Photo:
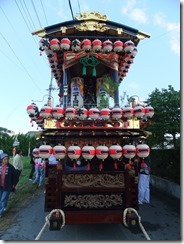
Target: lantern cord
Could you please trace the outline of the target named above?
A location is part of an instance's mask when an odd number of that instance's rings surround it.
[[[43,232],[47,225],[50,226],[50,219],[52,215],[52,214],[57,213],[55,214],[59,213],[61,214],[62,220],[61,228],[63,228],[65,224],[65,216],[64,211],[63,211],[60,209],[55,209],[51,211],[45,218],[45,223],[39,233],[35,239],[35,240],[39,240]]]
[[[145,230],[142,224],[141,223],[141,218],[137,212],[134,208],[126,208],[123,213],[123,223],[127,228],[128,226],[128,225],[126,221],[126,216],[129,211],[133,211],[137,216],[138,217],[139,225],[141,229],[147,240],[151,240],[149,236]]]

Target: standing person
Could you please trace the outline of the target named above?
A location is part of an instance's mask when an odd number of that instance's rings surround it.
[[[44,184],[45,172],[45,160],[44,160],[40,157],[36,158],[35,159],[35,168],[36,176],[33,182],[33,184],[34,184],[38,183],[39,185],[39,187],[43,185]]]
[[[139,204],[148,203],[150,203],[150,168],[151,163],[150,160],[150,155],[143,160],[144,159],[140,159],[139,166],[139,174],[138,191],[138,200]]]
[[[0,218],[6,209],[6,208],[11,190],[14,188],[16,180],[16,173],[15,169],[13,165],[9,163],[9,158],[8,154],[4,153],[2,155],[1,153],[0,171]]]
[[[29,175],[29,180],[32,181],[33,175],[35,171],[35,158],[33,154],[33,153],[32,151],[30,161],[31,167],[31,171]]]
[[[13,160],[13,165],[15,169],[17,174],[17,178],[15,186],[16,186],[19,180],[19,178],[23,169],[23,159],[22,152],[21,150],[17,150],[16,154]]]
[[[5,153],[2,151],[4,150],[0,150],[0,163],[1,161],[1,154]]]

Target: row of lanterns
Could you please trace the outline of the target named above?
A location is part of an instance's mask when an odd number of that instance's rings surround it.
[[[154,108],[149,105],[149,106],[144,107],[140,105],[138,105],[134,107],[132,107],[128,105],[122,108],[117,107],[111,108],[113,109],[105,108],[101,109],[101,110],[97,108],[91,108],[88,110],[85,108],[81,108],[77,109],[72,107],[65,108],[65,109],[61,107],[53,107],[45,105],[46,106],[42,107],[40,111],[39,111],[37,106],[33,103],[27,107],[27,112],[30,118],[37,120],[41,121],[46,118],[50,118],[59,119],[66,117],[64,118],[71,120],[76,118],[79,119],[83,120],[88,118],[94,120],[100,119],[107,120],[111,118],[114,120],[118,120],[122,118],[123,117],[127,119],[131,119],[134,116],[139,119],[143,119],[141,118],[147,119],[152,118],[154,114]]]
[[[82,149],[77,145],[72,145],[67,148],[69,149],[66,149],[66,147],[62,145],[57,145],[53,147],[49,145],[42,145],[38,148],[33,149],[33,155],[36,157],[40,157],[46,159],[48,159],[52,153],[58,160],[65,158],[66,154],[71,160],[76,160],[81,156],[86,160],[90,160],[95,156],[99,159],[103,161],[104,160],[109,156],[113,158],[115,161],[115,159],[119,159],[123,156],[126,158],[131,159],[135,157],[136,155],[141,158],[147,158],[150,153],[150,149],[148,145],[146,144],[140,144],[136,146],[130,144],[128,145],[124,145],[122,148],[119,144],[114,144],[109,147],[105,145],[100,145],[96,147],[96,148],[91,145],[86,145],[82,147]]]
[[[81,41],[77,39],[70,41],[70,39],[66,38],[62,38],[61,41],[56,38],[50,40],[50,41],[47,39],[41,38],[39,44],[39,49],[42,51],[50,49],[55,52],[57,52],[61,50],[64,51],[69,51],[70,49],[74,52],[78,52],[81,50],[88,52],[92,51],[97,52],[103,51],[105,53],[109,53],[113,51],[117,53],[121,53],[123,51],[128,54],[130,54],[133,58],[136,56],[137,52],[137,48],[136,48],[134,43],[130,40],[127,41],[123,43],[122,41],[118,40],[113,43],[113,42],[109,40],[109,39],[102,42],[101,40],[97,39],[96,39],[92,41],[89,39],[85,39]]]

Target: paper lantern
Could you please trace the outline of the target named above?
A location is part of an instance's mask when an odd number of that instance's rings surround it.
[[[30,118],[35,118],[39,115],[39,111],[38,108],[35,103],[31,103],[33,104],[28,105],[26,111],[27,109],[27,112]]]
[[[87,160],[91,160],[95,155],[95,148],[94,147],[90,145],[87,145],[83,147],[82,150],[82,154],[83,158]]]
[[[33,156],[35,157],[39,157],[39,148],[34,148],[32,152]]]
[[[59,40],[55,38],[55,39],[50,40],[50,49],[55,52],[55,51],[59,51],[60,49],[60,41]]]
[[[50,157],[50,156],[53,152],[53,150],[51,146],[49,145],[41,145],[39,148],[39,155],[40,157],[45,159]]]
[[[99,118],[100,113],[99,109],[95,108],[90,108],[88,112],[89,119],[90,118],[93,120],[95,120]]]
[[[104,40],[102,47],[103,45],[103,51],[106,53],[110,53],[111,52],[113,48],[113,44],[110,40],[106,40],[105,42]]]
[[[71,107],[72,108],[66,108],[65,113],[65,117],[70,120],[74,119],[75,118],[77,113],[76,109]]]
[[[130,39],[128,42],[127,40],[124,44],[124,49],[125,53],[126,53],[130,54],[134,49],[135,45]]]
[[[100,51],[102,48],[102,43],[99,39],[95,39],[92,43],[92,48],[94,52],[100,52]]]
[[[154,108],[151,106],[146,106],[145,109],[145,118],[152,118],[154,114]]]
[[[123,156],[129,159],[133,159],[131,158],[135,157],[136,153],[136,147],[133,145],[124,145],[122,149],[123,152]]]
[[[106,108],[104,108],[100,110],[100,115],[103,120],[108,120],[110,117],[110,109]]]
[[[145,157],[149,156],[150,152],[150,147],[146,144],[140,144],[136,146],[136,150],[137,156],[139,156],[141,158],[147,158]]]
[[[77,145],[73,145],[69,146],[69,147],[67,151],[67,154],[70,159],[73,160],[77,160],[81,155],[81,148]]]
[[[54,155],[56,159],[63,159],[64,158],[66,154],[66,150],[65,146],[61,145],[57,145],[53,147],[53,155]]]
[[[40,116],[44,117],[42,118],[47,118],[52,117],[52,107],[47,105],[45,105],[41,108],[40,112]]]
[[[134,113],[135,117],[137,117],[139,119],[143,118],[145,114],[145,108],[143,106],[139,105],[138,105],[134,107]]]
[[[114,49],[113,47],[114,52],[118,53],[123,51],[123,42],[119,40],[115,42],[114,43]]]
[[[124,107],[123,108],[123,117],[128,118],[126,119],[131,119],[132,118],[134,113],[134,109],[130,106],[129,105]]]
[[[95,153],[97,158],[100,159],[104,160],[108,157],[109,153],[109,148],[107,146],[103,145],[100,145],[96,147]]]
[[[71,44],[71,48],[74,52],[78,52],[81,48],[81,43],[78,39],[74,39],[76,40],[73,40]]]
[[[88,114],[88,110],[85,108],[79,108],[77,111],[77,118],[81,120],[83,120],[87,118]]]
[[[117,159],[121,158],[122,154],[123,154],[122,151],[122,147],[119,145],[113,144],[115,145],[111,145],[109,148],[109,154],[113,159]]]
[[[60,107],[55,107],[53,108],[52,109],[52,114],[53,118],[58,119],[65,117],[64,116],[64,109]]]
[[[88,39],[84,39],[81,44],[82,49],[87,52],[90,52],[91,48],[91,41]]]
[[[116,109],[116,107],[112,109],[111,112],[111,116],[113,120],[118,120],[122,118],[123,111],[122,110],[122,109],[117,107]]]
[[[70,49],[70,45],[71,41],[67,38],[63,38],[61,41],[60,45],[61,49],[61,50],[66,51],[68,51]]]

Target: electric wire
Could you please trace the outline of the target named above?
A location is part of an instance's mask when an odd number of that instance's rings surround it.
[[[71,13],[73,19],[74,21],[74,17],[72,8],[70,0],[68,0],[69,5]]]
[[[34,2],[35,1],[31,0],[32,5],[36,16],[39,23],[41,30],[42,28],[42,26],[37,12],[36,8],[34,4]]]
[[[42,1],[43,0],[40,0],[42,8],[46,22],[47,26],[48,24],[48,22],[45,11]]]
[[[36,28],[32,18],[26,4],[24,0],[23,1],[24,5],[29,17],[30,21],[31,22],[34,29],[36,30]]]

